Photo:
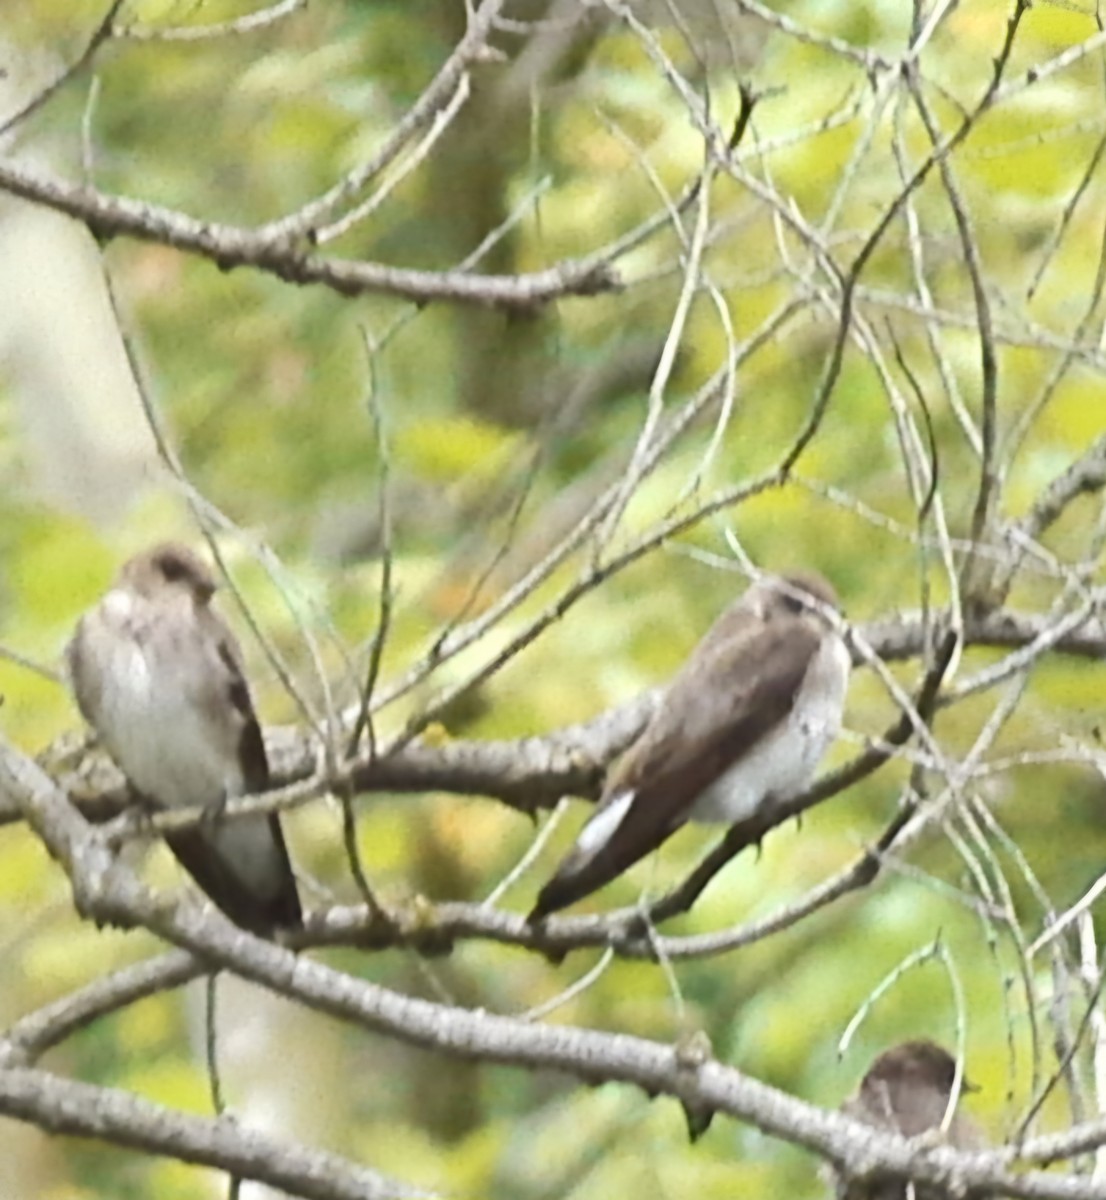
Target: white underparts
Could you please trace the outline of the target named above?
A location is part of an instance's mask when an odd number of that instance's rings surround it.
[[[617,794],[593,815],[585,825],[577,840],[576,847],[577,852],[586,858],[591,858],[603,848],[620,825],[630,807],[635,795],[631,789]]]
[[[772,729],[698,795],[689,816],[695,821],[732,823],[754,816],[765,802],[782,802],[800,793],[811,781],[820,760],[839,732],[849,668],[848,652],[838,637],[827,638],[812,660],[805,675],[796,701],[786,719]]]

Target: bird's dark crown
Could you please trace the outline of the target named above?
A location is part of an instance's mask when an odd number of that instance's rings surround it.
[[[181,587],[193,593],[200,602],[208,601],[216,589],[215,580],[205,563],[188,547],[178,543],[166,542],[157,545],[131,558],[120,571],[120,579],[140,592],[167,585]]]
[[[841,609],[835,588],[822,576],[813,572],[795,572],[780,575],[763,577],[755,586],[774,601],[780,604],[789,612],[799,613],[810,610],[804,602],[804,597],[810,597],[818,604],[826,605],[836,611]]]
[[[951,1091],[956,1069],[955,1059],[942,1047],[931,1041],[922,1039],[904,1042],[879,1055],[865,1076],[864,1083],[870,1085],[909,1078],[928,1083],[945,1091]]]

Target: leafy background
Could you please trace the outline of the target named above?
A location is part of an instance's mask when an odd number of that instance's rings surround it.
[[[678,240],[666,229],[621,264],[631,286],[618,295],[566,300],[531,317],[334,294],[123,239],[101,249],[153,403],[193,485],[243,531],[223,541],[240,588],[313,704],[321,703],[308,636],[342,695],[344,651],[362,662],[380,611],[380,489],[388,473],[397,608],[383,663],[386,680],[420,655],[445,624],[498,597],[625,467],[681,284]],[[689,1150],[678,1106],[611,1085],[590,1092],[561,1078],[439,1060],[262,999],[242,986],[227,999],[226,1068],[229,1094],[252,1118],[452,1194],[589,1200],[636,1188],[665,1196],[817,1196],[822,1190],[809,1157],[722,1118]],[[684,1006],[656,966],[619,962],[551,1019],[671,1041],[687,1028],[706,1029],[719,1058],[818,1103],[837,1105],[877,1050],[904,1036],[957,1036],[950,967],[964,992],[968,1073],[983,1089],[969,1106],[1001,1138],[1029,1095],[1028,1022],[1009,937],[968,906],[968,869],[947,837],[931,836],[870,888],[747,950],[674,967]],[[113,41],[97,60],[95,105],[85,73],[21,128],[17,149],[77,178],[87,117],[98,187],[245,226],[293,211],[375,150],[464,31],[462,4],[335,0],[251,35],[192,43]],[[767,569],[812,563],[836,581],[849,617],[859,623],[947,592],[935,554],[923,563],[886,391],[869,357],[850,347],[824,423],[792,483],[703,523],[602,585],[492,679],[447,709],[433,737],[520,737],[586,718],[665,678],[738,589],[730,537]],[[518,205],[521,219],[483,264],[492,271],[529,269],[596,250],[657,210],[659,187],[674,196],[702,168],[703,140],[635,28],[599,21],[542,75],[527,77],[520,42],[502,34],[505,60],[477,71],[471,103],[427,162],[334,249],[347,256],[439,270],[457,262]],[[1097,305],[1103,182],[1090,166],[1103,132],[1101,56],[1092,53],[986,114],[953,160],[999,322],[999,431],[1027,430],[1004,480],[1003,515],[1020,517],[1047,483],[1106,429],[1098,360],[1088,355],[1033,412],[1062,344]],[[92,269],[44,306],[50,319],[6,324],[0,507],[3,646],[54,665],[74,622],[129,552],[161,536],[196,536],[181,491],[156,464],[139,401],[93,355],[80,391],[57,388],[42,363],[72,351],[79,323],[105,304],[102,278]],[[634,8],[666,53],[732,120],[740,77],[763,91],[755,138],[781,148],[741,153],[847,261],[902,183],[890,142],[896,126],[916,164],[929,149],[906,101],[892,101],[883,119],[820,124],[864,97],[865,79],[839,55],[748,22],[736,28],[741,76],[726,51],[699,62],[659,9]],[[357,836],[374,881],[385,895],[480,899],[523,853],[534,833],[525,818],[481,797],[365,796]],[[0,831],[0,1017],[7,1021],[103,972],[156,951],[150,935],[92,929],[72,914],[66,881],[24,828]],[[831,801],[732,865],[674,931],[707,930],[776,909],[849,862],[894,814],[910,765],[900,762]],[[741,366],[735,408],[696,495],[749,478],[775,464],[803,425],[835,331],[836,311],[812,304]],[[1101,780],[1084,765],[1030,763],[989,776],[978,787],[1057,905],[1071,902],[1097,875],[1105,853]],[[98,1023],[52,1055],[51,1066],[197,1112],[211,1111],[203,1063],[201,992],[186,988]],[[317,952],[391,987],[517,1014],[552,997],[596,961],[583,951],[561,964],[472,942],[429,964],[402,953]],[[707,267],[740,342],[792,294],[807,251],[748,189],[722,178],[713,186]],[[861,307],[887,350],[893,333],[929,404],[949,527],[967,532],[979,468],[926,349],[927,328],[900,302],[912,283],[902,224],[890,230],[862,281]],[[0,1148],[24,1194],[46,1199],[221,1194],[222,1182],[195,1169],[42,1135],[2,1122]],[[1057,657],[1040,667],[989,758],[1096,741],[1103,692],[1101,666]],[[934,172],[915,197],[935,309],[963,317],[938,331],[966,409],[976,413],[981,375],[969,280],[947,199]],[[1010,6],[962,2],[923,57],[928,96],[947,133],[987,86]],[[76,0],[16,0],[4,20],[7,111],[82,46],[105,6]],[[5,735],[36,753],[79,724],[64,689],[7,660],[0,663]],[[886,54],[902,52],[909,4],[812,1],[776,6],[804,27]],[[701,420],[637,490],[617,536],[625,544],[682,502],[713,436]],[[331,895],[354,901],[336,812],[319,803],[287,818],[295,860]],[[1024,17],[1008,79],[1095,35],[1090,6],[1038,4]],[[729,344],[717,308],[700,293],[680,343],[668,404],[683,403],[720,368]],[[613,906],[680,876],[711,838],[691,830],[593,902]],[[869,671],[850,690],[846,736],[831,763],[894,719],[894,705]],[[141,28],[213,22],[248,11],[242,3],[134,3],[122,15]],[[17,299],[49,286],[36,272],[50,256],[90,256],[91,240],[65,225],[11,271]],[[844,1060],[836,1041],[878,981],[939,935],[946,956],[906,971],[869,1012]],[[1093,534],[1096,500],[1082,500],[1046,538],[1058,560],[1077,560]],[[987,692],[938,720],[948,752],[965,752],[995,705]],[[445,667],[439,681],[455,680],[575,576],[576,559],[475,653]],[[249,651],[264,719],[298,718],[262,653]],[[585,814],[582,804],[506,903],[524,907]],[[123,453],[130,486],[103,507],[87,501],[101,467]],[[1009,855],[1001,855],[1031,936],[1044,919]],[[1042,610],[1056,580],[1027,573],[1011,605]],[[57,467],[54,448],[73,435],[92,465],[87,481]],[[720,50],[708,5],[687,6],[696,46]],[[381,728],[396,729],[431,696],[423,690],[386,710]],[[164,887],[181,886],[177,869],[159,848],[146,868]],[[256,538],[275,548],[285,568],[276,584],[257,563]],[[403,323],[368,363],[364,341]],[[960,675],[1002,656],[971,649]],[[1056,1096],[1043,1119],[1062,1126],[1069,1113]],[[119,360],[118,334],[95,352]]]

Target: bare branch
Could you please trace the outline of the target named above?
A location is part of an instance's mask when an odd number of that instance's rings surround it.
[[[0,189],[79,219],[100,240],[122,235],[170,246],[210,259],[223,270],[248,266],[297,285],[319,284],[345,297],[377,292],[422,303],[447,300],[496,308],[531,310],[565,295],[592,295],[617,289],[619,285],[611,269],[602,261],[567,262],[531,274],[478,276],[462,272],[429,272],[319,256],[299,249],[285,237],[197,219],[183,213],[148,203],[110,195],[7,160],[0,160]]]
[[[12,1067],[0,1072],[0,1114],[32,1123],[52,1133],[94,1138],[112,1144],[218,1169],[285,1189],[307,1200],[390,1200],[432,1196],[427,1191],[404,1185],[370,1169],[353,1165],[336,1155],[295,1145],[286,1136],[274,1137],[224,1119],[209,1119],[173,1111],[118,1090],[63,1080],[42,1070]]]
[[[0,124],[0,138],[7,134],[41,108],[68,82],[78,74],[92,61],[100,47],[119,32],[115,25],[115,19],[125,0],[111,0],[108,10],[89,38],[84,49],[70,65],[63,70],[20,109]]]

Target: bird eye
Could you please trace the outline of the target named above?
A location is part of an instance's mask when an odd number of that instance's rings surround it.
[[[182,580],[186,574],[186,569],[184,564],[179,559],[172,556],[167,556],[162,558],[159,564],[163,575],[166,580],[170,582],[174,582]]]

